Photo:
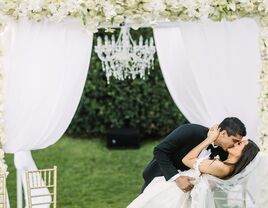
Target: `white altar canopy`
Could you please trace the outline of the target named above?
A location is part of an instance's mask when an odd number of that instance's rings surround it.
[[[7,153],[15,153],[15,164],[19,174],[17,179],[23,180],[22,174],[24,170],[37,168],[31,156],[30,150],[41,149],[57,142],[66,130],[73,116],[78,105],[86,78],[92,46],[92,34],[85,30],[80,20],[67,20],[63,22],[41,22],[37,23],[23,19],[9,23],[5,31],[6,43],[5,66],[7,79],[5,86],[5,125],[7,136],[7,142],[4,148]],[[260,65],[260,57],[258,45],[258,26],[252,19],[244,19],[233,22],[214,22],[180,23],[178,27],[159,28],[154,30],[156,45],[162,71],[168,88],[175,103],[189,121],[209,126],[215,122],[220,122],[225,116],[238,116],[246,125],[250,136],[256,141],[257,135],[257,128],[259,121],[258,114],[257,97],[259,93],[259,88],[257,84]]]

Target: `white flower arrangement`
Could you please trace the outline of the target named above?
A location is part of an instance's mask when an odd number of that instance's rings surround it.
[[[7,165],[5,164],[4,155],[3,146],[6,142],[6,136],[4,126],[3,114],[4,110],[3,103],[4,105],[3,97],[4,99],[4,78],[5,78],[4,74],[3,57],[4,53],[3,48],[4,50],[3,44],[1,36],[2,33],[4,28],[4,24],[2,24],[2,26],[0,21],[0,174],[3,175],[7,176],[8,174],[7,169]],[[1,15],[0,18],[1,20]]]
[[[268,151],[268,25],[264,20],[264,24],[261,29],[260,40],[260,45],[262,62],[262,66],[260,72],[260,77],[261,93],[259,97],[261,123],[261,125],[259,129],[260,139],[260,146],[263,152],[264,151]]]
[[[2,0],[0,3],[0,13],[13,18],[27,17],[39,21],[43,19],[49,19],[55,21],[60,21],[68,16],[80,18],[86,23],[93,27],[103,24],[118,24],[123,23],[126,16],[132,24],[139,24],[143,23],[150,24],[154,23],[159,20],[175,21],[176,20],[194,20],[204,17],[208,17],[215,20],[220,20],[224,18],[231,20],[246,16],[258,15],[263,17],[267,13],[268,5],[268,0]]]

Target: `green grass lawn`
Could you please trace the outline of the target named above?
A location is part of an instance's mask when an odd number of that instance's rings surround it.
[[[74,139],[64,137],[59,142],[52,146],[43,150],[33,151],[32,153],[38,168],[48,168],[57,165],[58,169],[58,207],[63,208],[122,208],[132,201],[139,192],[143,182],[141,174],[145,166],[152,157],[152,152],[153,148],[158,142],[154,141],[143,144],[140,149],[130,150],[108,150],[103,142],[97,139],[87,140]],[[7,154],[6,159],[10,172],[7,183],[10,198],[11,208],[16,207],[16,174],[13,162],[13,155]]]

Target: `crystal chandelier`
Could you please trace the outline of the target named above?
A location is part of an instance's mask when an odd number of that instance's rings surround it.
[[[108,85],[111,76],[119,80],[123,80],[127,78],[134,79],[138,77],[145,79],[146,68],[149,75],[149,68],[153,68],[154,64],[154,55],[156,51],[154,44],[153,38],[151,36],[150,40],[144,40],[142,36],[140,36],[138,43],[131,38],[130,31],[130,27],[122,27],[117,41],[116,42],[113,34],[110,41],[106,35],[103,42],[101,37],[97,37],[97,46],[95,46],[95,51],[102,62],[102,67],[103,71],[105,71]]]

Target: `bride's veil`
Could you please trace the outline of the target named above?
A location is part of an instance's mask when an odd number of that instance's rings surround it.
[[[229,179],[225,180],[206,174],[204,174],[200,177],[198,182],[195,186],[191,193],[192,199],[192,204],[191,208],[201,208],[228,207],[243,207],[246,202],[246,195],[250,196],[251,204],[255,207],[261,208],[268,207],[268,201],[267,197],[268,193],[268,154],[263,152],[259,152],[249,165],[242,171],[238,174]],[[217,205],[217,200],[222,200],[218,203]]]
[[[256,207],[261,208],[267,208],[268,206],[268,197],[267,199],[268,193],[268,153],[266,152],[259,152],[257,156],[259,160],[252,172],[249,176],[247,187],[247,190],[256,206]]]

